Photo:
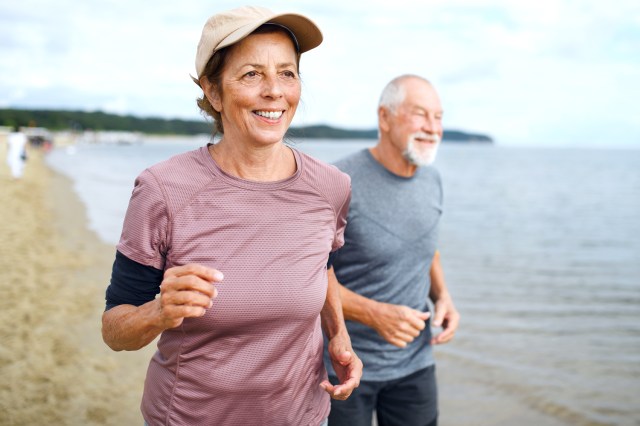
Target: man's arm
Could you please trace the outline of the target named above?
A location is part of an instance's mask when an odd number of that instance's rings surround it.
[[[432,323],[434,327],[443,327],[442,332],[432,338],[431,344],[440,344],[449,342],[454,336],[459,324],[460,316],[454,305],[446,284],[443,271],[440,260],[440,253],[436,250],[430,271],[431,285],[429,296],[433,303],[435,311]]]
[[[347,399],[355,388],[359,386],[363,366],[361,361],[353,351],[344,320],[340,295],[336,281],[329,280],[325,303],[321,312],[321,320],[323,329],[328,338],[328,351],[335,372],[341,384],[335,386],[326,380],[321,383],[322,387],[332,398],[342,400]]]
[[[334,285],[339,289],[345,319],[359,322],[374,329],[388,342],[399,347],[404,347],[416,338],[425,327],[425,322],[430,316],[430,312],[422,312],[406,306],[379,302],[360,295],[346,288],[339,283],[333,269],[331,267],[328,272],[330,286]]]

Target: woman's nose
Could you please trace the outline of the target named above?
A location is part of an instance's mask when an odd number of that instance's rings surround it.
[[[276,98],[280,97],[284,94],[281,87],[281,83],[277,77],[278,76],[268,76],[264,79],[263,96],[267,97]]]

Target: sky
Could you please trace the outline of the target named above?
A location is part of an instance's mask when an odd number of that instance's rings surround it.
[[[319,47],[301,55],[302,100],[292,125],[326,124],[349,129],[377,128],[377,103],[381,90],[392,78],[407,73],[422,75],[433,83],[442,99],[445,129],[484,133],[503,146],[612,147],[640,147],[640,2],[636,0],[422,0],[313,0],[256,2],[216,0],[147,1],[121,0],[23,0],[0,2],[0,108],[72,109],[165,118],[202,119],[195,102],[200,90],[192,81],[196,48],[205,20],[217,12],[248,4],[260,5],[276,12],[299,12],[311,18],[321,28],[325,39]]]

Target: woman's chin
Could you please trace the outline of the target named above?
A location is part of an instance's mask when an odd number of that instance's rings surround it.
[[[279,129],[274,129],[272,130],[259,132],[253,135],[253,139],[257,144],[262,145],[270,145],[279,143],[283,141],[286,131]]]

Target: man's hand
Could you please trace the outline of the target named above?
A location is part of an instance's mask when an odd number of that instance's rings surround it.
[[[220,271],[197,264],[190,264],[182,266],[174,267],[165,271],[163,280],[160,287],[160,296],[157,300],[160,320],[163,329],[173,328],[182,324],[184,318],[203,316],[212,305],[217,293],[214,283],[222,281],[223,275]]]
[[[334,369],[341,384],[333,386],[328,380],[323,381],[320,385],[333,399],[342,400],[346,400],[359,385],[362,374],[363,364],[352,349],[349,337],[342,334],[338,334],[329,340],[328,351]]]
[[[432,323],[433,327],[438,327],[442,326],[443,330],[437,336],[432,337],[431,344],[441,344],[446,343],[453,339],[455,332],[458,327],[460,319],[460,315],[456,309],[450,297],[446,297],[439,299],[434,303],[435,313],[434,318]]]
[[[402,348],[406,347],[408,343],[412,342],[426,328],[426,322],[430,315],[430,312],[422,312],[403,305],[397,305],[381,302],[376,304],[375,311],[371,317],[372,324],[371,325],[386,341],[394,345]]]

